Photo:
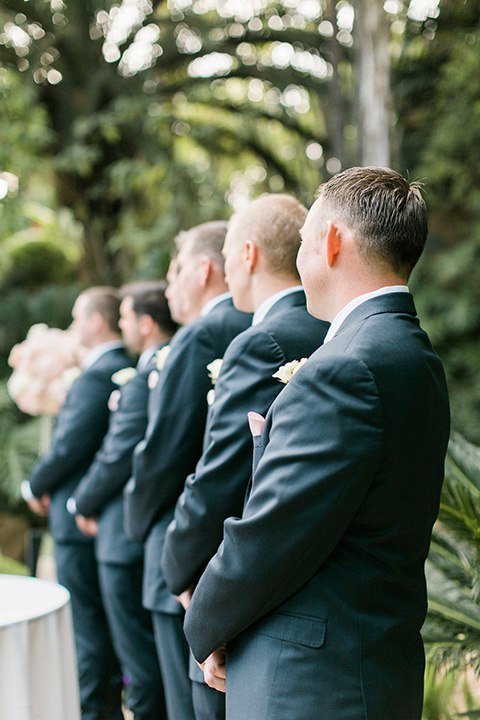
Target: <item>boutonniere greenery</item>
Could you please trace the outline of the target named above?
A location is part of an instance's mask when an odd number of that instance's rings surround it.
[[[159,371],[163,370],[166,361],[171,349],[170,345],[166,345],[155,353],[155,360],[156,366]]]
[[[217,358],[206,366],[208,374],[214,387],[218,379],[223,361],[223,358]],[[207,401],[208,405],[212,405],[214,401],[215,397],[215,391],[213,387],[207,394]]]
[[[123,386],[133,379],[137,373],[136,369],[132,367],[126,367],[114,373],[111,377],[112,382],[119,386]]]
[[[287,384],[304,364],[307,362],[307,358],[303,358],[300,360],[294,360],[283,365],[279,367],[278,371],[271,376],[277,379],[282,383]]]

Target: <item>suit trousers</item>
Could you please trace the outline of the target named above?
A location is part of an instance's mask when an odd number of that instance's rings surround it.
[[[192,681],[193,702],[195,715],[195,720],[225,720],[225,694],[218,691],[210,687],[205,683]]]
[[[142,605],[143,560],[132,564],[121,564],[98,562],[99,581],[107,617],[111,631],[114,647],[121,664],[124,676],[128,677],[126,704],[135,716],[135,720],[167,720],[162,678],[155,645],[151,615]]]
[[[178,615],[164,613],[153,610],[152,615],[155,639],[163,680],[168,716],[170,720],[195,720],[192,696],[192,684],[188,675],[188,671],[190,651],[183,630],[183,613]]]
[[[65,543],[57,542],[55,546],[55,555],[58,582],[70,591],[79,678],[80,700],[82,712],[82,720],[124,720],[121,707],[122,679],[120,668],[112,646],[111,638],[101,598],[93,542],[79,542]]]

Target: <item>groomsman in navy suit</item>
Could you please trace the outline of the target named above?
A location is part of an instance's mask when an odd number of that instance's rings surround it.
[[[58,581],[70,591],[78,663],[82,720],[123,720],[121,705],[122,677],[112,646],[99,587],[93,539],[80,532],[66,506],[67,501],[90,466],[108,429],[109,415],[108,400],[116,386],[112,380],[113,373],[132,365],[125,352],[118,327],[120,296],[113,288],[95,287],[85,291],[76,300],[73,310],[73,327],[78,333],[80,342],[90,349],[84,362],[83,372],[71,388],[56,420],[50,449],[44,454],[33,468],[29,480],[33,496],[29,501],[31,508],[39,514],[49,514],[50,529],[55,542],[55,554]]]
[[[252,202],[230,220],[223,251],[225,259],[226,279],[236,307],[241,310],[254,312],[252,326],[236,337],[226,351],[214,389],[215,399],[210,409],[203,454],[194,471],[187,479],[184,490],[177,503],[174,518],[167,531],[163,553],[163,569],[168,586],[175,595],[181,596],[186,607],[194,586],[222,540],[224,520],[230,516],[240,516],[252,467],[251,450],[252,441],[247,421],[247,412],[253,411],[264,415],[284,385],[275,376],[280,366],[310,356],[322,343],[329,325],[307,313],[305,296],[296,267],[296,259],[300,243],[299,231],[305,221],[307,209],[291,196],[281,194],[264,196]],[[197,691],[194,701],[197,720],[211,720],[224,716],[224,706],[220,713],[208,705],[208,696],[204,699],[201,685],[195,684]],[[197,674],[202,672],[194,662]],[[220,693],[215,702],[220,705]]]
[[[167,297],[173,302],[176,317],[187,323],[174,337],[157,385],[151,392],[146,436],[134,452],[133,475],[125,489],[125,518],[127,535],[138,542],[146,542],[144,597],[144,606],[152,611],[155,635],[164,683],[168,715],[173,720],[192,720],[194,716],[191,681],[188,676],[189,651],[183,631],[183,608],[166,586],[161,569],[161,557],[165,532],[188,473],[193,471],[201,453],[207,410],[207,394],[211,386],[207,365],[222,355],[233,338],[250,324],[252,317],[235,309],[225,283],[222,250],[226,229],[226,222],[204,223],[184,233],[178,239],[179,250],[174,265],[176,275],[173,285],[167,288]]]
[[[96,537],[96,550],[101,590],[115,649],[122,666],[124,676],[129,678],[127,704],[137,720],[160,720],[166,716],[162,682],[154,640],[150,613],[142,607],[142,592],[144,548],[142,544],[128,539],[123,529],[123,488],[131,475],[133,450],[146,432],[149,385],[158,382],[157,353],[162,347],[166,348],[177,327],[171,318],[165,294],[165,282],[140,282],[123,288],[119,325],[128,348],[139,357],[136,369],[129,368],[114,375],[113,379],[121,388],[112,394],[113,408],[108,432],[87,473],[82,479],[69,503],[70,509],[76,516],[77,525],[85,534]]]
[[[424,564],[439,503],[449,431],[449,405],[443,368],[419,322],[406,282],[425,245],[428,213],[418,188],[390,169],[352,167],[333,178],[321,188],[301,233],[303,241],[297,261],[311,314],[333,322],[323,344],[296,373],[269,410],[261,437],[263,450],[242,517],[225,521],[223,542],[198,583],[185,618],[185,633],[199,663],[226,644],[226,703],[228,720],[421,720],[424,655],[420,631],[427,609]],[[225,691],[225,668],[214,668],[208,682]]]

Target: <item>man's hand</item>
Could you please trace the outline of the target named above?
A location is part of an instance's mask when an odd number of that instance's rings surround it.
[[[43,516],[47,516],[49,512],[50,504],[50,494],[45,494],[38,498],[33,496],[28,499],[27,502],[31,510],[38,515]]]
[[[93,517],[87,518],[79,514],[76,514],[75,518],[78,529],[85,535],[89,537],[95,537],[98,532],[98,524],[97,519]]]
[[[226,693],[226,654],[225,647],[221,647],[210,655],[200,666],[204,673],[206,683],[211,687],[221,692]]]
[[[189,588],[178,596],[175,596],[178,602],[183,606],[184,610],[187,610],[191,600],[195,586],[191,584],[190,588]]]

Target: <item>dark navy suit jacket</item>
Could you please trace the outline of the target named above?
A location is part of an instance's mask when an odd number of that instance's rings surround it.
[[[53,433],[51,446],[35,465],[29,479],[33,494],[38,497],[51,492],[50,519],[50,529],[54,538],[58,542],[77,541],[92,542],[77,529],[74,517],[66,510],[66,502],[73,493],[78,483],[87,471],[108,429],[109,419],[108,399],[116,386],[110,378],[115,372],[132,364],[123,347],[107,351],[79,376],[71,388],[56,420]]]
[[[235,310],[231,298],[220,301],[207,315],[202,316],[177,332],[170,345],[170,351],[157,385],[150,394],[148,427],[145,438],[135,449],[133,461],[133,476],[125,488],[125,525],[127,536],[142,543],[148,538],[145,558],[144,603],[149,609],[175,613],[184,612],[166,587],[160,564],[165,531],[172,517],[175,504],[183,488],[187,475],[192,472],[201,454],[207,411],[207,396],[211,383],[206,366],[215,359],[222,357],[231,340],[251,323],[251,315]]]
[[[271,718],[306,720],[420,720],[422,704],[424,658],[420,632],[426,611],[424,564],[439,503],[449,431],[448,396],[442,365],[417,321],[411,295],[394,293],[365,301],[348,316],[333,339],[315,352],[276,399],[268,415],[261,438],[266,448],[257,468],[242,520],[231,518],[225,522],[224,540],[196,587],[185,621],[186,636],[197,659],[202,661],[215,649],[227,643],[227,714],[230,720]]]
[[[304,291],[300,289],[279,299],[272,307],[261,322],[247,329],[233,340],[224,356],[219,378],[215,386],[215,401],[211,409],[205,441],[205,450],[193,474],[188,477],[182,494],[177,502],[174,519],[167,531],[163,554],[163,568],[166,581],[171,591],[177,595],[196,583],[208,562],[215,553],[223,537],[223,522],[227,517],[241,515],[252,466],[251,452],[252,440],[247,420],[247,412],[252,411],[265,415],[284,385],[272,376],[283,364],[309,356],[321,345],[329,324],[312,317],[307,311]]]
[[[98,516],[98,533],[96,539],[96,556],[99,561],[120,564],[128,564],[143,560],[143,544],[128,539],[123,528],[123,499],[122,490],[132,474],[132,455],[136,445],[144,438],[147,425],[147,411],[149,395],[149,377],[156,367],[154,353],[160,346],[151,349],[152,358],[132,379],[120,388],[120,397],[117,409],[112,413],[109,428],[102,445],[88,471],[79,484],[74,494],[77,511],[86,517]]]

